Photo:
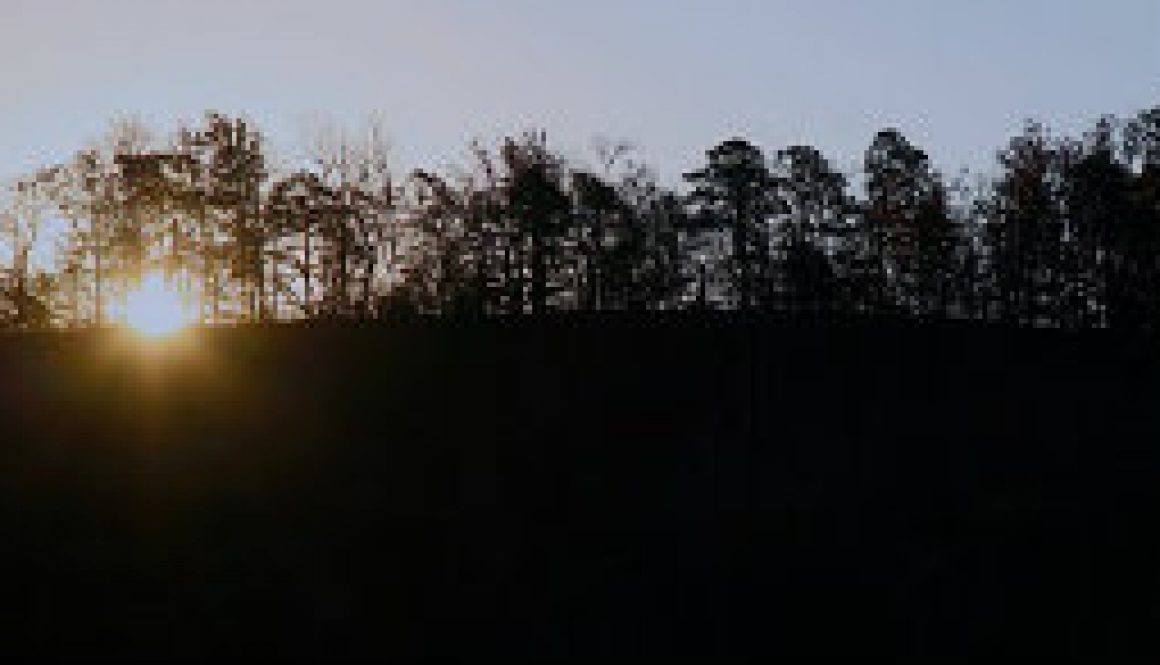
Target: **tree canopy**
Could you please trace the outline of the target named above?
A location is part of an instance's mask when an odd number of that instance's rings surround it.
[[[197,303],[197,320],[212,324],[325,318],[362,321],[416,315],[443,317],[543,316],[551,312],[729,310],[792,317],[892,316],[918,320],[967,319],[1059,328],[1154,328],[1160,319],[1160,107],[1127,118],[1103,117],[1081,137],[1062,137],[1033,122],[997,153],[996,174],[969,186],[944,178],[923,150],[894,128],[883,128],[869,142],[861,174],[843,174],[817,148],[799,144],[768,152],[739,136],[710,147],[677,189],[660,184],[627,143],[602,142],[590,164],[565,159],[539,130],[502,140],[494,147],[475,142],[464,167],[450,174],[427,170],[393,173],[380,126],[360,136],[338,131],[312,142],[306,159],[289,167],[276,165],[264,135],[248,120],[213,112],[164,136],[135,121],[115,121],[106,135],[61,163],[49,164],[6,185],[0,216],[0,326],[20,328],[101,326],[115,322],[126,294],[148,274],[158,274]]]

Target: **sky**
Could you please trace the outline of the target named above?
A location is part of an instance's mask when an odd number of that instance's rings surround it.
[[[927,151],[943,171],[987,170],[997,149],[1031,117],[1047,120],[1063,132],[1078,132],[1104,113],[1125,115],[1160,103],[1160,0],[442,0],[0,0],[0,178],[62,158],[100,134],[114,115],[135,114],[164,132],[179,119],[195,119],[206,109],[248,114],[285,155],[298,148],[311,119],[323,114],[355,127],[372,113],[384,118],[398,168],[448,168],[465,160],[471,138],[492,142],[506,133],[542,127],[552,144],[576,160],[590,159],[595,138],[629,139],[667,183],[697,166],[707,148],[726,138],[743,135],[770,153],[789,144],[815,145],[847,173],[855,169],[876,130],[895,126]]]

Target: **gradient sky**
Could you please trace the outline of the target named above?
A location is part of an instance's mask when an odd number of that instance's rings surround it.
[[[1075,132],[1103,113],[1125,114],[1160,103],[1160,0],[365,0],[0,0],[0,177],[60,158],[100,133],[112,115],[134,111],[163,130],[208,108],[250,114],[284,151],[292,149],[310,115],[324,111],[352,124],[373,111],[385,116],[399,167],[448,165],[462,159],[468,141],[542,125],[553,143],[572,156],[587,155],[594,136],[632,139],[667,181],[697,164],[707,146],[735,134],[745,135],[768,150],[803,141],[818,146],[843,169],[853,169],[877,128],[896,125],[930,153],[939,167],[988,168],[995,150],[1030,116],[1046,119],[1062,130]]]

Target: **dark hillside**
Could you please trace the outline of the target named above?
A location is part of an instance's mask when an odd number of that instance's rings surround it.
[[[1160,373],[1153,342],[1138,337],[948,326],[918,330],[899,325],[796,326],[703,317],[696,320],[561,319],[551,323],[205,330],[164,347],[148,347],[114,333],[24,333],[0,338],[0,522],[4,527],[2,644],[46,656],[174,657],[255,656],[813,656],[1156,655],[1154,628],[1160,609],[1160,543],[1154,534],[1160,513]]]

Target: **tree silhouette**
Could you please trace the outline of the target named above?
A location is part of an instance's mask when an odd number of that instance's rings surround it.
[[[777,152],[775,174],[777,196],[786,213],[780,236],[778,253],[785,277],[783,290],[790,301],[790,311],[806,311],[833,310],[843,298],[839,291],[839,282],[831,257],[844,257],[848,239],[846,219],[850,204],[845,191],[846,178],[835,171],[820,152],[810,146],[793,146]]]
[[[620,290],[617,282],[626,276],[621,271],[625,267],[616,265],[617,251],[610,243],[610,236],[618,231],[621,224],[626,224],[630,212],[627,205],[613,186],[593,173],[579,171],[572,175],[572,188],[575,194],[574,200],[579,264],[575,271],[580,281],[576,286],[578,293],[578,308],[585,310],[600,310],[610,307],[615,298],[614,293]]]
[[[873,282],[879,306],[898,307],[907,314],[918,315],[930,307],[931,292],[938,288],[933,284],[939,273],[945,271],[947,230],[942,186],[937,175],[932,172],[927,156],[894,128],[878,132],[866,153],[865,164],[867,198],[865,218],[874,264],[869,278]]]
[[[996,176],[945,181],[924,152],[893,128],[878,132],[864,156],[865,200],[857,201],[847,193],[847,179],[817,149],[801,144],[777,150],[768,164],[761,149],[739,137],[708,149],[704,166],[684,175],[685,189],[664,188],[624,141],[599,144],[596,168],[575,164],[549,148],[542,131],[504,139],[494,151],[473,142],[466,166],[449,174],[419,168],[403,183],[391,177],[384,134],[377,123],[358,136],[335,128],[315,134],[303,161],[288,168],[270,163],[264,138],[247,120],[213,112],[162,140],[133,118],[119,118],[95,144],[12,182],[1,218],[8,262],[3,268],[0,326],[17,327],[106,325],[111,311],[146,272],[160,271],[185,294],[198,294],[202,321],[215,322],[326,318],[362,320],[414,313],[443,317],[542,316],[554,311],[650,311],[717,308],[780,313],[788,317],[904,315],[914,321],[963,317],[1025,326],[1155,328],[1160,318],[1160,108],[1125,119],[1105,117],[1078,138],[1057,137],[1043,124],[1031,123],[999,152]],[[45,239],[55,255],[34,261],[33,245],[44,222],[55,229]]]
[[[727,271],[734,290],[736,306],[742,310],[753,310],[757,304],[758,283],[769,276],[770,258],[767,223],[769,216],[777,211],[774,195],[774,181],[760,149],[741,139],[730,139],[707,152],[707,164],[699,170],[686,174],[685,178],[694,188],[689,198],[708,229],[724,229],[729,235],[731,252],[726,261]]]
[[[222,228],[226,239],[224,255],[226,274],[235,278],[245,304],[246,316],[251,320],[261,320],[265,318],[266,244],[272,236],[261,215],[261,185],[267,174],[261,136],[241,118],[232,119],[221,114],[211,113],[206,116],[203,135],[209,155],[210,198],[211,206],[226,219]],[[219,275],[219,269],[213,269],[210,274]],[[215,287],[213,298],[217,298]]]
[[[1027,127],[1022,135],[1015,137],[999,159],[1005,171],[996,186],[993,232],[998,287],[1000,291],[1002,318],[1009,323],[1032,326],[1050,323],[1055,309],[1052,295],[1057,291],[1053,282],[1057,275],[1052,265],[1062,246],[1063,228],[1057,206],[1060,163],[1058,148],[1042,126],[1032,124]]]
[[[314,173],[298,171],[280,178],[272,185],[265,204],[265,217],[276,235],[289,245],[276,254],[291,260],[291,276],[289,280],[276,280],[276,297],[293,298],[293,284],[300,280],[302,293],[298,301],[298,312],[307,317],[314,316],[315,280],[314,258],[317,251],[316,238],[323,221],[329,217],[332,204],[332,193]]]
[[[45,189],[51,186],[53,178],[53,170],[41,170],[32,176],[18,181],[14,184],[10,209],[0,216],[0,230],[6,238],[12,258],[11,266],[0,275],[0,321],[11,327],[22,328],[42,327],[49,322],[49,311],[46,301],[52,295],[43,288],[47,283],[38,284],[30,262],[31,249],[37,238],[45,215],[46,194]]]
[[[528,133],[520,140],[508,139],[501,148],[500,155],[506,171],[503,187],[507,211],[513,220],[518,234],[516,238],[516,256],[522,256],[521,267],[526,269],[529,283],[525,295],[523,289],[516,289],[519,297],[514,304],[516,312],[523,312],[525,297],[532,316],[546,314],[551,290],[554,286],[551,273],[558,249],[557,241],[563,234],[570,205],[566,190],[561,160],[549,151],[543,134]]]
[[[1147,325],[1154,329],[1160,325],[1160,305],[1154,297],[1160,287],[1160,106],[1143,112],[1125,124],[1121,152],[1124,165],[1116,180],[1117,184],[1129,187],[1129,246],[1134,249],[1131,264],[1138,277],[1131,292]]]

